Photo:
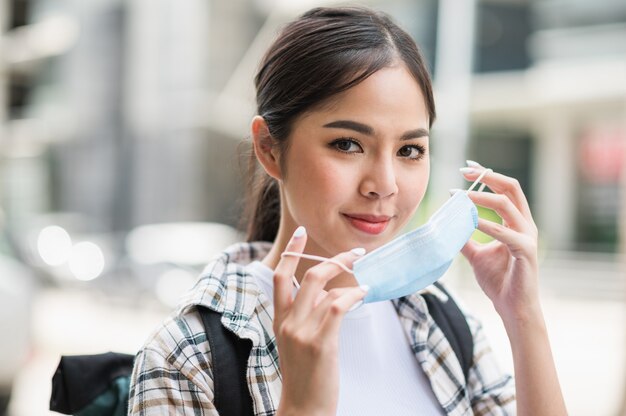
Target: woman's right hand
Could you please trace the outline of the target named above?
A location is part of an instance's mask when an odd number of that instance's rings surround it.
[[[359,287],[338,288],[324,291],[325,284],[343,270],[332,262],[324,262],[309,269],[302,279],[299,292],[294,298],[292,278],[299,262],[299,257],[289,256],[282,256],[276,268],[274,276],[274,321],[273,326],[278,346],[280,367],[282,375],[282,389],[281,398],[277,414],[281,416],[290,415],[335,415],[338,401],[339,385],[338,347],[340,324],[346,312],[365,296],[365,291]],[[303,228],[299,237],[297,231],[287,245],[285,251],[302,253],[306,243],[306,234]],[[359,255],[351,251],[338,254],[334,259],[350,268]]]

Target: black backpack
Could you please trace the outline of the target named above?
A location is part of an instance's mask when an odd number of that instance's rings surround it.
[[[62,413],[83,416],[122,416],[127,414],[129,388],[134,359],[133,355],[109,352],[104,354],[75,356],[62,356],[52,380],[52,391],[50,403],[50,410]],[[214,404],[220,416],[253,416],[252,400],[247,386],[246,377],[247,363],[251,348],[251,341],[239,338],[221,324],[221,314],[199,305],[198,310],[204,324],[212,356],[214,391]],[[443,301],[433,294],[423,294],[431,315],[448,340],[462,368],[466,381],[472,364],[473,348],[473,338],[464,315],[440,283],[435,283],[436,287],[448,296],[448,301]]]

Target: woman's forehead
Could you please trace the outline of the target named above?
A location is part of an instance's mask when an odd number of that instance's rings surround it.
[[[321,105],[314,108],[302,115],[300,119],[303,123],[325,124],[334,120],[353,120],[367,123],[388,122],[408,120],[417,127],[428,127],[428,110],[420,86],[410,73],[402,66],[381,69],[353,87],[331,98]]]

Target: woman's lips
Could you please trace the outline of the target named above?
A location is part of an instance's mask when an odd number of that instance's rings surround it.
[[[370,234],[379,234],[383,232],[387,227],[390,221],[391,217],[387,216],[380,216],[365,214],[343,214],[352,226],[363,232]]]

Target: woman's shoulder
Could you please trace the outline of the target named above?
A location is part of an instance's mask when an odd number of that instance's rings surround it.
[[[176,313],[167,318],[162,324],[153,331],[137,354],[135,359],[129,395],[129,414],[158,414],[171,413],[175,410],[172,399],[187,400],[184,396],[190,397],[194,407],[201,407],[208,412],[213,409],[211,402],[213,398],[213,376],[208,343],[198,311],[190,307],[184,314]]]
[[[176,314],[183,317],[188,309],[202,306],[228,316],[250,315],[253,311],[260,291],[255,279],[251,276],[247,268],[250,263],[263,258],[270,250],[272,244],[265,242],[246,242],[234,244],[230,246],[206,265],[199,278],[194,285],[181,299],[178,305]]]
[[[259,290],[255,283],[245,272],[245,266],[252,261],[262,258],[271,247],[271,243],[259,242],[252,243],[238,243],[230,246],[208,263],[198,280],[181,300],[176,310],[169,316],[153,331],[144,344],[140,353],[150,354],[176,368],[181,368],[185,365],[193,364],[195,357],[205,356],[210,347],[206,339],[206,333],[199,308],[205,307],[228,317],[253,314]],[[225,320],[227,324],[234,325],[230,318]]]
[[[199,357],[205,356],[209,349],[203,324],[197,308],[191,307],[181,311],[177,311],[169,316],[157,327],[151,333],[137,355],[151,356],[150,361],[155,365],[182,370],[185,366],[196,365],[193,361],[197,361]]]

